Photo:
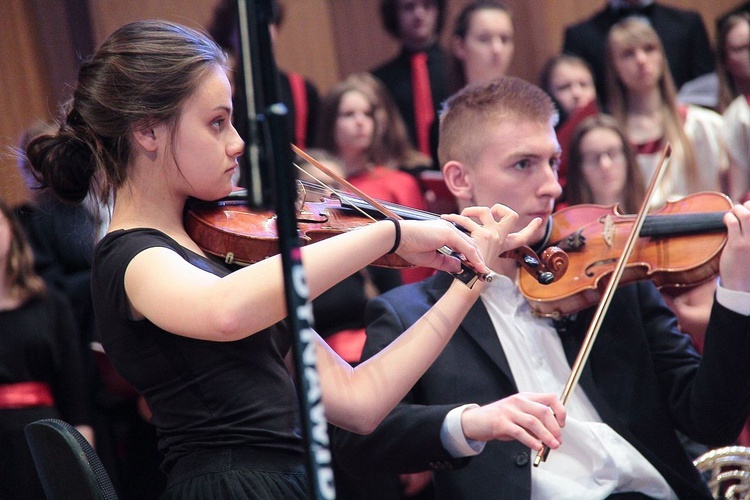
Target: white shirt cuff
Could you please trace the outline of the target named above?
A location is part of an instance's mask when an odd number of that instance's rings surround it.
[[[716,298],[717,302],[726,308],[738,314],[741,314],[746,316],[750,315],[750,293],[724,288],[719,280],[716,293]]]
[[[468,404],[453,409],[446,415],[441,428],[440,436],[443,447],[447,450],[452,457],[456,458],[474,456],[482,452],[485,446],[486,442],[465,438],[461,424],[461,417],[463,412],[469,408],[479,408],[478,404]]]

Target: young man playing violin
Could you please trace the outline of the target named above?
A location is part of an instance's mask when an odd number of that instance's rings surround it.
[[[514,261],[499,258],[493,268],[494,276],[443,352],[404,399],[368,437],[339,431],[334,435],[337,458],[354,473],[433,471],[437,497],[450,499],[523,498],[712,498],[709,491],[674,432],[678,431],[711,447],[733,443],[750,411],[750,260],[750,205],[737,205],[723,217],[729,236],[720,261],[720,282],[701,360],[651,281],[625,285],[617,290],[576,388],[568,400],[561,446],[535,467],[533,463],[542,444],[536,433],[543,419],[554,415],[536,399],[538,393],[561,393],[594,313],[595,306],[557,322],[535,316],[516,284],[519,271]],[[536,217],[550,218],[554,200],[562,192],[556,178],[560,149],[554,132],[555,110],[545,92],[517,78],[505,78],[465,88],[449,100],[441,118],[439,152],[445,180],[460,207],[503,203],[518,212],[520,225]],[[368,340],[362,357],[372,357],[408,327],[444,293],[452,278],[441,273],[422,282],[393,290],[372,301],[368,311]]]

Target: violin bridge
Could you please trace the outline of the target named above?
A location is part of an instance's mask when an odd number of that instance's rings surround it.
[[[303,183],[298,180],[296,182],[296,193],[297,195],[295,201],[295,209],[297,212],[301,211],[303,207],[306,202],[307,192],[305,187]]]
[[[611,216],[610,215],[606,215],[603,220],[602,237],[606,244],[611,248],[612,248],[614,244],[615,230],[615,225]]]

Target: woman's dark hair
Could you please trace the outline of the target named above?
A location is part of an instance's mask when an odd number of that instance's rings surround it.
[[[41,136],[31,141],[26,150],[27,157],[41,185],[50,187],[62,200],[73,203],[81,202],[91,189],[104,205],[112,192],[126,181],[132,152],[131,135],[135,129],[165,124],[171,132],[176,125],[184,103],[194,92],[210,69],[215,66],[225,66],[226,59],[221,49],[205,33],[173,23],[150,20],[130,23],[116,30],[97,50],[93,57],[81,65],[73,96],[64,106],[64,114],[57,133]]]
[[[395,38],[400,38],[400,31],[397,12],[398,4],[398,0],[382,0],[380,6],[381,21],[386,31]],[[445,13],[445,0],[431,0],[436,6],[438,14],[436,30],[436,34],[440,33],[444,25]]]
[[[27,240],[22,226],[8,204],[0,197],[0,212],[7,221],[10,227],[10,244],[5,266],[2,271],[12,297],[21,299],[22,304],[35,297],[44,296],[46,292],[46,286],[43,280],[34,270],[33,252]]]

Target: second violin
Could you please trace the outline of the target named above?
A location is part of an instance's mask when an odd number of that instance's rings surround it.
[[[731,200],[723,193],[705,192],[688,196],[646,216],[645,222],[636,246],[624,272],[621,284],[650,278],[659,288],[681,288],[697,285],[710,279],[718,274],[718,261],[726,239],[726,229],[723,222],[724,213],[731,208]],[[578,205],[566,208],[553,215],[549,242],[562,248],[569,256],[569,271],[551,286],[540,286],[536,281],[522,275],[519,282],[522,291],[538,314],[551,317],[567,316],[597,303],[600,298],[635,219],[634,215],[621,215],[614,206]]]

